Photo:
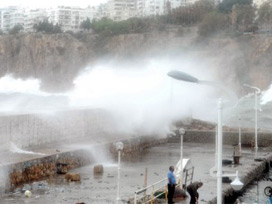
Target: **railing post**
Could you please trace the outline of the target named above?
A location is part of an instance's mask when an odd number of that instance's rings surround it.
[[[154,186],[152,184],[151,193],[151,204],[153,204],[154,194]]]
[[[135,192],[134,199],[134,204],[137,204],[137,192]]]
[[[167,203],[168,199],[168,180],[166,180],[165,191],[165,203]]]

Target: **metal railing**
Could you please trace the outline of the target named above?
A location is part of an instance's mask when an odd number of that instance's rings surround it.
[[[168,179],[166,178],[165,178],[146,187],[135,192],[134,197],[134,204],[138,204],[139,201],[142,204],[149,204],[147,203],[153,204],[156,199],[160,197],[164,194],[165,201],[167,201],[168,187],[167,188],[168,183]],[[176,185],[179,186],[180,186],[180,184]],[[156,194],[155,196],[155,192]],[[144,195],[141,195],[142,194]],[[142,196],[139,196],[140,195]]]

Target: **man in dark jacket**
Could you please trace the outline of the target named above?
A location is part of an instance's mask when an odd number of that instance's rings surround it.
[[[187,186],[187,190],[190,195],[191,198],[190,203],[191,204],[197,204],[198,202],[199,195],[197,191],[199,188],[203,186],[203,183],[201,182],[195,182],[191,183],[191,184]]]

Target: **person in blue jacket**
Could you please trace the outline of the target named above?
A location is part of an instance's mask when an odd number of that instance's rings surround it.
[[[175,192],[176,180],[175,176],[173,172],[174,172],[174,166],[170,166],[169,169],[169,171],[167,175],[168,181],[168,204],[172,204],[174,203],[173,200],[174,194]]]

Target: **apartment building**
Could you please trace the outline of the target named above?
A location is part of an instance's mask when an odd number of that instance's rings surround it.
[[[166,2],[169,2],[171,9],[172,9],[182,6],[187,6],[196,2],[198,0],[166,0]],[[216,0],[214,1],[219,1],[217,0]]]
[[[108,13],[108,17],[113,20],[116,21],[126,20],[126,19],[137,16],[136,15],[136,0],[109,0],[107,4]]]
[[[24,14],[24,31],[27,32],[34,32],[34,25],[39,23],[40,22],[41,22],[48,18],[48,15],[46,10],[44,9],[37,9],[33,10],[26,10]]]
[[[94,11],[94,19],[100,19],[104,17],[109,17],[109,13],[108,4],[100,4],[100,5],[93,7]]]
[[[54,9],[51,9],[48,14],[48,20],[54,24],[59,24],[61,27],[63,31],[72,31],[77,32],[81,30],[80,26],[81,22],[82,22],[88,18],[92,21],[94,18],[96,13],[94,8],[88,8],[84,9],[77,7],[67,7],[61,6]]]
[[[164,9],[166,0],[137,0],[136,7],[137,13],[137,17],[154,16],[159,15],[163,15],[164,13]]]
[[[24,25],[24,9],[17,7],[8,7],[0,10],[0,28],[3,32],[7,32],[11,29],[16,25]]]

